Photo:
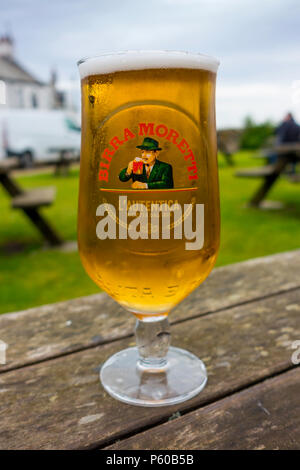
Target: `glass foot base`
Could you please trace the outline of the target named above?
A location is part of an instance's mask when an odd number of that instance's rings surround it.
[[[185,401],[195,396],[205,387],[207,380],[207,375],[204,363],[194,355],[187,351],[174,347],[170,347],[166,357],[167,361],[166,366],[159,369],[149,369],[144,367],[140,364],[138,350],[136,347],[126,349],[117,353],[108,359],[101,368],[100,375],[100,379],[105,390],[113,397],[123,402],[133,405],[151,407],[171,405]]]

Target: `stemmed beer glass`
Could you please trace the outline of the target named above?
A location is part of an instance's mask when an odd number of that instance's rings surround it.
[[[206,384],[207,376],[203,362],[190,352],[170,346],[169,312],[207,277],[215,263],[219,246],[219,200],[215,119],[215,84],[218,61],[205,55],[162,51],[131,51],[104,55],[79,61],[82,90],[82,137],[78,226],[78,242],[81,259],[89,277],[137,319],[135,331],[137,347],[126,349],[110,357],[102,367],[100,374],[101,382],[109,394],[126,403],[144,406],[157,406],[170,405],[184,401],[198,394]]]

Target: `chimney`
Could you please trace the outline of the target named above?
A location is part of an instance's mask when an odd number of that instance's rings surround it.
[[[14,42],[12,38],[8,35],[3,35],[1,36],[0,37],[0,57],[4,57],[13,58],[14,50]]]
[[[50,73],[50,85],[54,87],[55,87],[57,80],[57,73],[55,69],[52,69]]]

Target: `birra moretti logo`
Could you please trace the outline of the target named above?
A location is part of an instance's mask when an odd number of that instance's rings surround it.
[[[177,202],[171,205],[166,202],[162,203],[153,202],[149,204],[135,203],[128,206],[127,196],[119,196],[118,207],[106,202],[99,205],[96,210],[96,216],[101,218],[96,226],[96,235],[100,240],[111,239],[119,239],[123,240],[129,238],[133,240],[144,239],[161,240],[180,239],[185,239],[185,250],[199,250],[203,248],[204,242],[204,204],[181,204]]]

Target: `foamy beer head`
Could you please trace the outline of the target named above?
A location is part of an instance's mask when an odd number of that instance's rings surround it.
[[[219,204],[215,118],[215,82],[218,63],[215,59],[202,55],[173,52],[151,52],[147,51],[106,55],[78,62],[82,86],[82,138],[78,230],[79,251],[84,266],[91,278],[123,306],[140,317],[167,313],[205,279],[215,263],[219,245]]]
[[[98,57],[83,59],[78,62],[80,77],[82,79],[88,76],[127,71],[152,69],[150,70],[175,69],[190,69],[204,70],[216,73],[219,65],[219,61],[209,56],[202,54],[193,54],[185,52],[169,51],[127,51],[125,52],[113,53],[104,54]]]

